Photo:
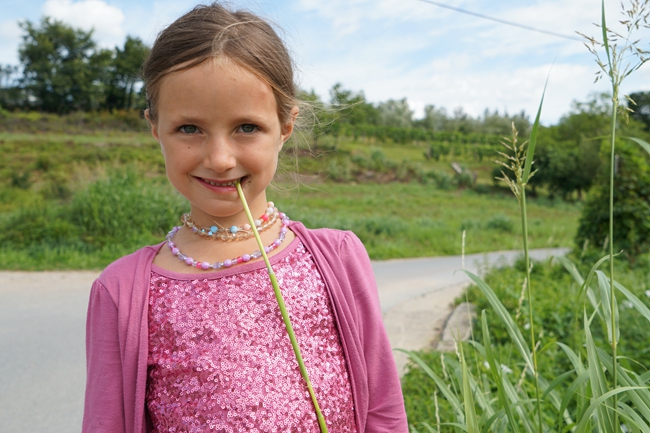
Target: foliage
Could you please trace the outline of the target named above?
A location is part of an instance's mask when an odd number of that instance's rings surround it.
[[[634,119],[644,124],[647,131],[650,131],[650,92],[647,91],[643,92],[636,92],[630,93],[628,103],[628,109],[632,110],[630,116]]]
[[[92,37],[93,32],[73,28],[59,21],[44,16],[39,23],[35,24],[27,20],[20,23],[23,33],[19,51],[20,68],[10,65],[0,66],[0,106],[12,109],[34,109],[54,113],[68,113],[81,110],[113,109],[126,110],[137,108],[144,109],[145,101],[139,69],[149,50],[139,38],[127,37],[124,47],[112,50],[99,48]]]
[[[379,113],[379,123],[388,127],[407,128],[411,127],[413,122],[413,112],[410,108],[406,99],[396,100],[391,99],[381,102],[376,106]]]
[[[536,329],[540,330],[542,341],[539,363],[544,377],[555,378],[572,369],[573,365],[558,343],[574,348],[580,347],[583,343],[583,319],[578,313],[582,307],[582,302],[576,303],[580,287],[557,261],[534,262],[532,274],[536,284],[533,299],[535,306],[534,318]],[[524,263],[520,260],[512,267],[497,267],[487,270],[484,279],[508,312],[514,323],[524,332],[528,327],[528,318],[525,312],[529,301],[522,296]],[[485,310],[493,349],[504,373],[517,382],[522,371],[516,356],[516,347],[512,344],[507,327],[499,318],[478,286],[472,285],[463,301],[468,300],[477,306],[477,311]],[[627,302],[621,301],[620,329],[621,333],[621,354],[634,356],[634,362],[625,365],[639,374],[643,373],[650,364],[650,351],[647,346],[650,330],[644,317]],[[412,424],[418,426],[425,422],[433,424],[435,420],[434,390],[425,372],[412,363],[402,382],[408,417]],[[647,257],[635,269],[623,264],[619,268],[622,285],[635,287],[635,294],[645,305],[650,307],[650,299],[645,292],[650,288],[648,277],[649,263]],[[438,376],[444,377],[441,365],[441,357],[455,359],[455,354],[422,351],[417,353]],[[453,409],[438,391],[439,415],[442,420],[454,419]],[[594,342],[600,347],[607,346],[606,327],[593,325]],[[467,356],[471,370],[482,376],[490,371],[481,363],[484,359]],[[474,341],[483,342],[483,330],[479,323],[474,326]],[[552,417],[552,409],[550,405],[543,408],[546,417]],[[560,386],[558,393],[564,393],[568,387],[567,383]]]
[[[344,88],[341,83],[336,83],[330,91],[330,101],[331,107],[337,115],[336,120],[337,127],[331,129],[334,134],[338,133],[338,127],[343,124],[354,125],[359,125],[378,124],[380,115],[378,110],[371,104],[367,102],[363,91],[357,92]]]
[[[650,157],[634,143],[622,141],[617,143],[617,153],[618,169],[615,175],[614,202],[614,216],[617,223],[614,228],[614,251],[622,251],[628,259],[633,260],[643,254],[650,251]],[[586,245],[599,251],[607,247],[609,236],[609,215],[608,211],[609,191],[609,177],[602,175],[597,184],[590,194],[584,205],[575,242],[577,248],[581,249]]]
[[[512,432],[541,433],[549,431],[598,432],[606,433],[650,431],[650,374],[647,370],[647,348],[632,339],[647,341],[650,312],[647,301],[637,295],[647,284],[646,278],[641,289],[628,290],[624,284],[625,275],[615,271],[614,243],[615,209],[614,157],[616,146],[616,121],[619,87],[623,79],[643,63],[647,52],[637,48],[637,41],[629,35],[640,26],[649,27],[650,2],[632,0],[629,9],[622,9],[628,34],[623,37],[606,26],[603,1],[602,8],[602,43],[589,37],[589,48],[604,73],[612,81],[611,143],[609,203],[599,203],[598,208],[609,208],[609,254],[599,260],[585,272],[564,257],[557,258],[573,281],[550,266],[536,272],[529,259],[526,187],[532,173],[531,169],[538,129],[539,111],[531,132],[530,145],[525,151],[516,144],[516,131],[509,141],[510,154],[504,154],[513,176],[502,176],[520,203],[524,257],[517,281],[509,274],[500,283],[511,290],[509,296],[494,290],[486,281],[468,272],[482,303],[491,309],[482,311],[479,324],[480,330],[468,344],[457,343],[455,355],[442,357],[439,363],[429,357],[432,367],[416,354],[410,353],[412,361],[420,371],[417,378],[426,380],[446,399],[447,405],[436,405],[435,416],[411,425],[414,432],[421,428],[431,432]],[[601,61],[595,47],[603,47],[608,61]],[[650,144],[633,137],[635,142],[650,152]],[[637,55],[640,63],[622,63]],[[599,268],[609,261],[609,275]],[[490,328],[488,314],[498,321]],[[632,353],[623,352],[631,345]]]
[[[77,259],[81,255],[87,256],[85,260],[91,267],[100,267],[144,245],[159,242],[167,231],[178,221],[178,217],[186,207],[183,199],[161,180],[147,180],[136,174],[143,168],[139,166],[127,166],[109,171],[107,177],[98,179],[76,193],[69,202],[59,203],[48,201],[35,201],[0,218],[0,257],[5,268],[16,269],[25,268],[26,263],[39,269],[51,268],[55,262],[59,268],[71,267],[75,268],[88,266]],[[40,251],[26,262],[25,258],[35,251]],[[52,257],[59,261],[49,262]]]
[[[19,24],[24,31],[19,51],[19,58],[24,70],[22,83],[28,93],[36,98],[36,106],[45,111],[62,113],[78,110],[89,110],[99,107],[102,91],[96,84],[102,77],[110,61],[111,51],[98,49],[92,38],[92,33],[70,27],[59,21],[44,17],[38,27],[28,20]]]
[[[127,36],[125,43],[123,48],[116,48],[111,67],[109,69],[105,95],[104,107],[110,110],[119,110],[144,109],[146,105],[146,98],[143,92],[144,88],[137,89],[142,83],[139,77],[140,69],[143,61],[148,55],[149,49],[140,39]]]
[[[99,268],[140,246],[160,242],[168,229],[177,222],[183,207],[175,208],[175,218],[163,200],[165,196],[179,198],[165,179],[163,162],[156,141],[141,134],[123,133],[108,137],[103,134],[82,136],[36,135],[32,134],[0,135],[4,156],[0,164],[0,230],[6,238],[0,251],[0,262],[5,269],[26,269]],[[452,177],[438,171],[439,177],[428,183],[346,183],[312,182],[301,184],[296,192],[287,181],[278,183],[278,190],[269,190],[269,197],[294,219],[302,221],[310,227],[331,227],[354,230],[364,241],[373,259],[459,254],[462,221],[477,221],[472,229],[468,229],[466,252],[471,253],[502,248],[504,242],[511,248],[516,246],[519,231],[505,232],[497,228],[488,229],[489,215],[500,214],[514,220],[516,205],[497,194],[481,195],[469,190],[455,191]],[[574,235],[579,207],[561,203],[531,205],[531,217],[534,221],[531,233],[534,247],[569,246]],[[136,219],[126,221],[122,211],[127,203],[140,210]],[[28,174],[24,184],[11,186],[11,172]],[[156,207],[150,209],[144,207],[150,194]],[[127,176],[116,176],[116,171],[124,174],[123,166],[131,166]],[[435,185],[446,180],[451,191]],[[21,243],[19,236],[32,236],[29,242]],[[111,208],[109,212],[101,211],[102,207]]]

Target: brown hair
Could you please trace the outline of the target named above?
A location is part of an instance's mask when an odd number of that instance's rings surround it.
[[[159,34],[143,67],[143,77],[146,88],[150,120],[157,119],[156,104],[160,80],[170,73],[191,68],[210,58],[225,57],[244,67],[271,86],[276,100],[279,119],[283,123],[289,119],[291,109],[298,104],[293,74],[293,66],[291,58],[286,47],[271,25],[256,15],[246,11],[232,11],[216,2],[209,5],[199,5],[178,19]]]

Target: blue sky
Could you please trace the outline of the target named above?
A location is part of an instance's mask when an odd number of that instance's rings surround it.
[[[418,116],[426,104],[434,104],[451,112],[459,106],[474,117],[487,108],[516,113],[525,110],[532,118],[536,111],[547,75],[551,73],[542,118],[544,124],[554,123],[570,110],[572,100],[586,101],[593,92],[603,92],[609,89],[606,82],[592,83],[597,66],[580,41],[552,36],[502,24],[446,9],[417,0],[239,0],[230,5],[249,9],[273,21],[283,29],[285,38],[299,68],[299,84],[306,89],[314,89],[326,99],[330,88],[338,81],[351,90],[363,90],[368,100],[374,102],[406,97]],[[158,31],[198,2],[188,0],[0,0],[0,63],[16,64],[21,32],[16,23],[20,20],[38,21],[45,14],[84,29],[94,29],[95,39],[103,46],[121,45],[126,35],[138,36],[151,45]],[[444,4],[497,18],[572,36],[575,30],[594,36],[600,31],[591,23],[600,22],[600,0],[448,0]],[[627,80],[623,87],[623,92],[650,91],[650,65],[646,65]],[[620,2],[613,0],[605,0],[609,23],[619,20]],[[650,49],[650,31],[646,30],[638,35],[644,38],[646,49]]]

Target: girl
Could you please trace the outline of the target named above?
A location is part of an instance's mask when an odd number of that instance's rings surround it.
[[[261,216],[255,221],[278,279],[318,401],[330,432],[408,432],[399,381],[383,325],[374,278],[366,251],[354,233],[326,229],[309,230],[280,212],[265,196],[276,170],[279,152],[292,133],[299,112],[291,60],[284,45],[269,24],[249,12],[233,12],[216,3],[208,6],[198,6],[160,33],[143,68],[149,106],[145,113],[155,139],[160,143],[170,183],[189,201],[191,212],[182,217],[183,224],[169,232],[166,242],[136,251],[108,266],[92,286],[87,321],[87,381],[83,432],[319,432],[319,427],[306,386],[302,379],[272,289],[236,188],[239,182],[253,214]]]

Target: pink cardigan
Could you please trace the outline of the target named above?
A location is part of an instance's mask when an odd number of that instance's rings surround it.
[[[86,341],[87,351],[87,379],[83,425],[83,433],[143,433],[152,431],[145,403],[148,348],[148,292],[152,261],[162,244],[143,248],[110,264],[93,284],[88,308]],[[326,284],[332,302],[335,318],[341,334],[343,347],[350,374],[358,432],[408,433],[408,429],[399,379],[383,324],[376,286],[370,262],[362,243],[353,233],[328,229],[308,230],[301,223],[295,222],[289,226],[313,256]]]

